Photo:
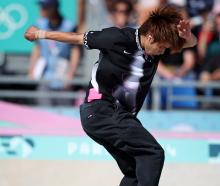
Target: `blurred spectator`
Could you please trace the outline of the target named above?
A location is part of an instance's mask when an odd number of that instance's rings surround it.
[[[204,53],[206,46],[203,45],[211,40],[211,35],[209,31],[213,26],[213,19],[211,13],[210,15],[214,2],[213,0],[196,0],[190,1],[192,0],[187,0],[187,5],[186,7],[190,18],[190,22],[192,27],[192,31],[198,39],[198,44],[196,48],[195,46],[196,56],[196,63],[194,69],[197,79],[199,78],[199,75],[201,71],[202,65],[204,61]],[[205,35],[203,31],[207,32],[205,33]]]
[[[171,82],[180,81],[188,81],[195,80],[195,75],[193,71],[193,70],[195,63],[195,54],[194,50],[190,49],[186,49],[181,52],[182,53],[174,54],[163,57],[159,64],[158,69],[158,73],[161,79],[167,80]],[[196,96],[196,89],[192,87],[173,87],[172,92],[173,96]],[[174,101],[173,103],[173,107],[180,108],[193,108],[197,107],[197,103],[193,100],[194,101]],[[161,88],[161,107],[164,109],[167,103],[167,100],[168,92],[167,88]]]
[[[209,15],[210,19],[207,20],[204,24],[200,33],[200,36],[198,46],[200,56],[206,61],[206,60],[215,55],[220,53],[220,47],[219,43],[220,37],[220,4],[216,6],[215,7],[213,11],[213,17],[211,14]]]
[[[172,54],[164,57],[161,61],[158,68],[158,72],[160,76],[167,80],[173,80],[177,78],[183,78],[187,76],[192,72],[193,72],[193,68],[195,64],[195,54],[193,50],[189,49],[185,49],[180,53],[176,54]]]
[[[158,67],[158,73],[161,79],[167,80],[170,81],[186,81],[195,80],[195,75],[193,70],[196,62],[195,59],[195,50],[191,49],[184,49],[182,52],[169,55],[165,55],[161,60]],[[175,97],[175,95],[182,96],[195,96],[196,92],[195,88],[191,87],[178,87],[173,88],[172,93]],[[173,103],[173,107],[190,108],[195,108],[198,104],[194,101],[174,101]],[[161,88],[161,98],[162,108],[165,108],[167,102],[167,98],[168,92],[167,88]],[[183,7],[179,7],[184,19],[188,19],[186,11]]]
[[[111,16],[112,20],[114,26],[121,28],[126,27],[135,27],[136,25],[130,21],[131,15],[131,14],[133,11],[133,5],[131,1],[129,0],[118,0],[113,3],[113,7]]]
[[[80,26],[78,27],[83,27],[80,25],[83,25],[84,31],[89,30],[99,30],[112,26],[122,27],[127,26],[133,26],[137,24],[131,24],[130,17],[131,19],[132,12],[134,12],[134,5],[137,0],[87,0],[89,1],[83,0],[79,0],[79,22]],[[95,17],[96,19],[93,18]]]
[[[194,30],[194,34],[197,35],[198,39],[198,43],[197,48],[198,52],[197,69],[196,69],[198,77],[200,76],[201,71],[203,67],[202,67],[206,60],[208,56],[207,54],[208,50],[210,44],[214,42],[215,43],[216,38],[218,38],[217,30],[215,28],[215,19],[218,20],[215,18],[217,14],[213,15],[212,12],[208,11],[210,12],[204,12],[202,15],[202,24],[197,26],[192,30]]]
[[[203,68],[200,76],[200,80],[204,83],[204,85],[208,84],[209,82],[216,81],[220,81],[220,54],[218,54],[207,60]],[[207,97],[216,96],[220,96],[220,89],[218,88],[208,88],[204,89],[204,90],[203,94]],[[220,103],[210,102],[212,103],[207,102],[202,104],[202,108],[206,108],[220,109]]]
[[[190,17],[195,17],[201,15],[202,13],[211,11],[214,4],[214,0],[186,0],[186,3],[187,11]]]
[[[209,16],[211,11],[214,4],[214,0],[186,0],[186,8],[188,15],[190,19],[193,30],[192,30],[195,35],[198,36],[199,36],[201,29],[204,23],[210,18]]]
[[[220,81],[220,53],[219,53],[215,55],[211,58],[209,58],[205,64],[202,70],[202,72],[200,78],[203,82],[214,81]],[[214,90],[214,94],[220,96],[220,91],[219,89],[215,91]]]
[[[80,48],[76,46],[74,47],[68,44],[53,41],[41,40],[36,43],[30,58],[31,64],[29,70],[29,77],[32,79],[43,79],[48,80],[48,83],[39,84],[38,91],[47,91],[51,90],[56,91],[66,90],[70,88],[68,81],[72,80],[76,70],[76,68],[80,58]],[[71,32],[76,29],[76,25],[73,25],[72,21],[70,21],[64,18],[59,11],[59,0],[39,0],[40,12],[42,17],[38,20],[36,26],[41,29],[57,31]],[[59,99],[42,99],[44,98],[38,100],[38,103],[42,105],[68,105],[70,104],[69,100]]]
[[[203,40],[199,42],[201,52],[204,57],[204,63],[200,77],[200,80],[203,82],[216,81],[220,81],[220,4],[218,4],[218,5],[214,7],[213,13],[214,17],[214,24],[208,27],[208,26],[204,28],[202,32]],[[205,94],[208,96],[212,95],[219,96],[220,96],[220,89],[216,89],[210,90],[212,89],[206,89]],[[220,104],[216,105],[217,104],[211,104],[212,106],[220,108]]]
[[[214,20],[212,15],[211,12],[207,12],[203,15],[202,20],[203,18],[202,24],[194,28],[194,30],[198,37],[198,52],[200,63],[202,63],[204,62],[207,50],[207,47],[210,42],[212,42],[214,35]]]

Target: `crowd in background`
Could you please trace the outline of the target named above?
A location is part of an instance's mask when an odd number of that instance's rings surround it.
[[[78,0],[78,22],[75,26],[72,20],[67,20],[60,12],[60,2],[57,0],[38,0],[38,4],[40,9],[40,16],[35,25],[41,29],[71,32],[84,32],[90,30],[100,30],[107,27],[115,26],[121,28],[129,26],[129,27],[138,28],[155,8],[162,6],[171,5],[176,6],[182,13],[184,19],[189,19],[193,32],[198,39],[198,45],[193,48],[185,49],[179,53],[162,58],[159,64],[157,76],[158,80],[167,80],[171,83],[181,81],[193,81],[198,80],[206,84],[213,81],[220,81],[220,2],[217,0],[156,0],[152,1],[148,0]],[[39,92],[51,90],[57,91],[70,90],[73,88],[68,82],[73,79],[77,71],[78,64],[83,60],[89,63],[85,68],[90,69],[84,73],[90,77],[92,66],[92,62],[95,62],[98,52],[85,52],[81,46],[75,46],[52,41],[41,40],[36,43],[31,55],[28,76],[31,79],[53,79],[50,83],[39,84],[37,88]],[[220,89],[216,88],[211,88],[201,89],[194,87],[179,87],[173,89],[173,94],[178,95],[199,96],[197,95],[210,96],[220,96]],[[195,100],[186,101],[173,101],[173,107],[180,108],[219,108],[219,104],[207,103],[201,105]],[[57,99],[41,99],[36,102],[42,105],[71,105],[72,102],[65,103]],[[166,105],[168,92],[167,88],[160,88],[161,95],[160,102],[162,110]],[[152,94],[149,94],[149,102],[150,102]],[[78,104],[83,101],[81,99]]]

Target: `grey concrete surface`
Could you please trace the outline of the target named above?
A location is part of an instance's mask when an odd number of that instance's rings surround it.
[[[66,161],[48,160],[50,161],[42,160],[0,160],[0,186],[118,186],[122,175],[117,167],[116,163],[112,161],[100,161],[96,162],[92,161]],[[220,164],[165,164],[161,179],[160,186],[220,186]]]

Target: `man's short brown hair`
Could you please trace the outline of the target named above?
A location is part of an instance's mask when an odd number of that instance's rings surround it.
[[[149,34],[153,37],[154,41],[154,42],[165,43],[169,43],[172,47],[171,49],[174,51],[179,51],[183,46],[186,40],[180,37],[179,36],[177,26],[182,19],[181,11],[178,9],[172,6],[166,6],[157,9],[151,12],[149,18],[144,22],[140,28],[140,33],[141,35],[145,35]]]

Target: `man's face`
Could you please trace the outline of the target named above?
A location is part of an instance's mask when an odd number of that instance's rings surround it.
[[[54,7],[42,6],[40,8],[40,12],[41,16],[45,18],[49,18],[53,15],[54,11]]]
[[[128,7],[125,3],[118,3],[115,7],[113,14],[113,19],[115,26],[119,27],[123,27],[126,26],[126,25],[129,20],[129,16],[130,16],[129,12]]]
[[[148,37],[145,42],[145,46],[144,46],[146,54],[151,55],[160,55],[164,54],[164,53],[166,49],[171,47],[169,43],[164,43],[154,42],[152,38],[149,39]]]

